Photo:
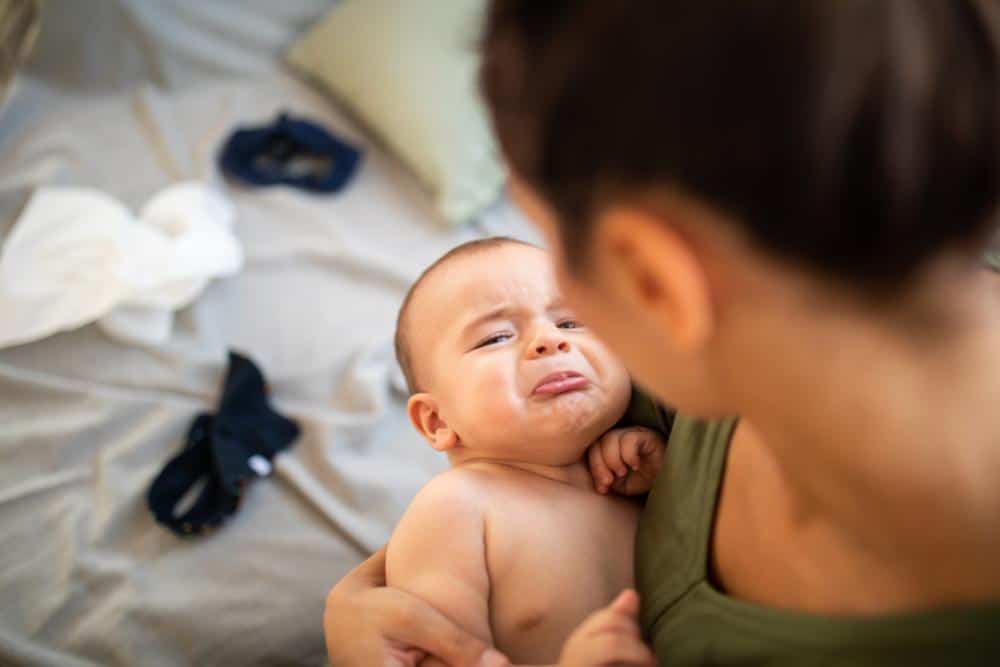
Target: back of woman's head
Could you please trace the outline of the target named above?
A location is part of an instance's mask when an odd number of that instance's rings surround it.
[[[1000,3],[992,0],[579,0],[493,0],[484,39],[483,87],[503,149],[516,172],[555,208],[570,258],[587,240],[588,223],[601,203],[666,187],[677,188],[719,208],[742,225],[757,244],[777,256],[867,290],[891,290],[903,286],[927,260],[949,248],[977,252],[996,223],[1000,165]]]

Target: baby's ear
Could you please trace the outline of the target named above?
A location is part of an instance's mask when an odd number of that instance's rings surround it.
[[[440,416],[437,400],[431,394],[422,392],[412,395],[408,401],[407,410],[411,422],[417,430],[429,443],[436,450],[444,452],[453,448],[459,443],[457,435]]]

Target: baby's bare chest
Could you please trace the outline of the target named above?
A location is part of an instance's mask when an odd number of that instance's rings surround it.
[[[542,498],[530,497],[511,499],[491,511],[487,531],[487,556],[491,585],[491,624],[497,646],[516,662],[554,662],[566,637],[590,613],[606,605],[624,588],[633,586],[633,556],[638,507],[630,501],[570,489],[565,494],[553,493]]]

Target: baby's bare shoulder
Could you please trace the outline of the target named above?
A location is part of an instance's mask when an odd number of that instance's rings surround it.
[[[432,478],[414,497],[398,523],[390,541],[389,556],[391,561],[393,555],[423,548],[426,544],[434,542],[435,537],[456,534],[467,536],[483,530],[487,502],[469,475],[453,470],[449,470]]]
[[[489,471],[465,466],[460,466],[441,473],[430,480],[419,492],[411,505],[429,509],[444,505],[452,509],[457,503],[470,510],[483,510],[491,487],[495,486],[496,481]]]
[[[486,462],[475,462],[454,467],[432,478],[421,490],[413,503],[427,507],[460,504],[472,511],[483,513],[512,496],[522,496],[524,489],[523,481],[508,468]]]

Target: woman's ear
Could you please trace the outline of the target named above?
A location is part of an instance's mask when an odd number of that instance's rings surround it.
[[[441,418],[436,400],[430,393],[422,392],[413,395],[409,398],[407,410],[411,423],[435,450],[444,452],[454,448],[460,443],[457,434],[449,428],[446,422]]]
[[[704,345],[713,332],[715,316],[708,277],[692,243],[664,218],[637,208],[613,207],[606,210],[597,222],[593,247],[597,248],[603,274],[615,284],[607,286],[620,296],[628,307],[636,309],[641,319],[652,320],[663,335],[681,351],[692,351]]]

